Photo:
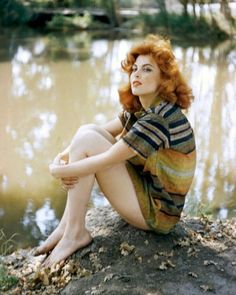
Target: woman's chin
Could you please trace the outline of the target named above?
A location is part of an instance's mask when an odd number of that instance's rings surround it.
[[[135,89],[133,91],[132,89],[132,94],[136,96],[140,96],[141,95],[140,91],[139,91]]]

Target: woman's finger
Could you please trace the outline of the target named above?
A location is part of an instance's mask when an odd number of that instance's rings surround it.
[[[61,155],[59,154],[54,158],[53,163],[59,165],[60,163]]]
[[[74,181],[76,180],[71,181],[73,180],[61,180],[62,183],[66,185],[70,185],[78,183],[78,180]]]
[[[74,177],[62,177],[62,179],[60,180],[65,181],[77,181],[80,179],[76,176]]]
[[[67,190],[73,188],[74,187],[76,183],[74,182],[61,182],[61,187],[62,185],[63,189]]]
[[[62,183],[68,185],[66,184],[70,185],[78,183],[79,179],[77,178],[72,179],[70,178],[62,178],[61,181]]]
[[[62,186],[62,189],[67,192],[69,192],[67,191],[71,189],[74,188],[74,185],[69,185],[71,186]]]
[[[62,185],[66,187],[74,186],[76,184],[74,183],[63,183]]]
[[[62,189],[65,191],[67,191],[71,188],[73,187],[66,185],[62,185]]]

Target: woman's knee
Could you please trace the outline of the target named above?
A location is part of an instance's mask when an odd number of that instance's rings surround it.
[[[100,153],[106,150],[110,147],[111,144],[104,138],[99,133],[92,129],[87,129],[87,131],[85,132],[78,133],[73,139],[70,146],[70,153],[71,155],[78,154],[78,152],[82,152],[87,156],[96,155],[94,154]]]
[[[74,152],[75,151],[79,149],[77,148],[84,148],[90,144],[94,137],[96,137],[96,134],[93,130],[89,129],[88,128],[86,132],[77,132],[73,138],[70,145],[70,152]]]
[[[88,123],[90,124],[85,124],[79,127],[78,131],[76,132],[82,132],[90,130],[96,130],[97,129],[97,125],[92,123]]]
[[[71,146],[71,149],[74,149],[80,143],[84,143],[86,138],[89,136],[90,136],[90,131],[96,132],[95,129],[96,124],[86,124],[79,127],[79,128],[72,138],[70,146]]]
[[[90,131],[96,132],[101,136],[103,137],[111,143],[114,144],[116,141],[116,139],[106,130],[102,127],[92,123],[90,124],[86,124],[81,126],[76,133],[75,136],[79,135],[79,136],[84,133]]]

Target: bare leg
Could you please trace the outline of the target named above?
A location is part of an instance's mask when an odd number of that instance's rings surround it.
[[[53,249],[62,237],[66,227],[68,210],[68,199],[67,197],[67,202],[65,208],[62,218],[60,222],[56,228],[50,235],[42,245],[38,247],[37,248],[34,254],[39,255],[47,253]],[[115,143],[115,139],[105,130],[98,126],[94,124],[87,124],[79,128],[74,137],[72,140],[72,142],[80,138],[81,134],[90,130],[94,130],[93,131],[98,133],[111,143]],[[83,154],[79,156],[77,153],[77,158],[74,160],[78,160],[85,157],[86,156],[82,153]],[[74,161],[70,158],[70,162]],[[78,145],[80,144],[79,142]]]
[[[67,208],[67,202],[66,205],[62,218],[60,222],[56,228],[49,236],[43,244],[36,249],[34,255],[39,255],[47,253],[53,249],[58,242],[62,237],[65,229],[67,216],[68,209]]]
[[[91,237],[85,226],[85,216],[90,195],[94,180],[93,174],[79,179],[79,183],[75,185],[75,187],[69,191],[68,198],[68,215],[66,227],[62,238],[52,252],[46,262],[46,266],[50,266],[63,260],[70,256],[74,252],[80,248],[85,246],[91,241]],[[125,163],[121,163],[98,173],[96,175],[98,182],[105,195],[114,207],[123,218],[131,224],[139,228],[148,230],[148,228],[141,212],[133,185],[128,172],[126,168]],[[102,136],[96,132],[92,131],[88,131],[77,138],[72,144],[71,157],[72,160],[80,159],[84,156],[91,156],[105,151],[110,148],[112,144]]]

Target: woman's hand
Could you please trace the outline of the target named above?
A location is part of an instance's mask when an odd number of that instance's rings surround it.
[[[64,152],[58,154],[56,154],[58,155],[54,158],[53,163],[57,165],[61,165],[68,164],[69,160],[69,154]]]
[[[65,151],[65,152],[60,153],[54,158],[53,163],[52,162],[49,166],[49,170],[52,176],[61,180],[61,184],[64,190],[68,191],[68,190],[72,188],[78,183],[79,179],[77,176],[69,177],[61,177],[58,173],[58,168],[60,168],[64,165],[67,165],[69,162],[69,153]]]
[[[63,189],[67,191],[70,189],[74,188],[74,186],[78,183],[79,179],[78,177],[68,177],[66,178],[61,178],[61,184]]]

